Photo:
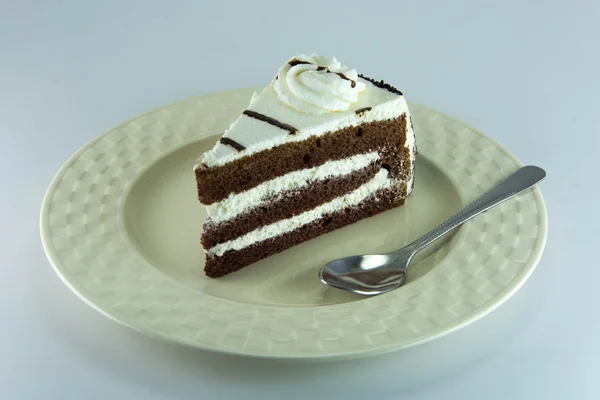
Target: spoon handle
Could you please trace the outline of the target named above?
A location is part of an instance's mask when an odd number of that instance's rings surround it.
[[[463,209],[453,216],[448,219],[426,234],[416,240],[407,246],[414,250],[413,254],[421,250],[433,242],[461,225],[469,220],[495,206],[513,197],[517,194],[533,186],[543,179],[546,175],[544,170],[536,166],[526,166],[521,168],[512,174],[502,182]]]

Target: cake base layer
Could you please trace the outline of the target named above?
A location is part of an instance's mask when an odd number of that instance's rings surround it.
[[[289,142],[280,146],[247,156],[218,167],[209,168],[201,166],[195,170],[199,200],[204,204],[210,204],[223,200],[232,193],[241,193],[262,183],[293,171],[319,166],[328,161],[343,159],[353,155],[367,153],[377,150],[380,154],[380,159],[390,173],[390,178],[406,181],[411,170],[411,157],[409,148],[405,147],[407,132],[407,118],[405,113],[397,118],[367,123],[354,127],[350,127],[318,136],[310,136],[306,140]]]
[[[295,230],[273,238],[252,245],[237,251],[229,251],[220,256],[206,256],[205,272],[207,276],[214,278],[223,276],[238,270],[260,260],[308,240],[351,224],[363,219],[380,213],[403,204],[407,193],[406,183],[389,189],[383,189],[376,192],[355,206],[346,208],[336,212],[328,214],[313,222],[302,226]]]
[[[272,201],[267,201],[261,205],[235,217],[231,220],[215,224],[208,222],[204,225],[201,241],[205,249],[209,249],[217,244],[234,239],[258,228],[302,213],[354,190],[371,180],[380,169],[382,162],[378,160],[367,167],[345,176],[335,177],[321,181],[315,182],[310,186],[299,189],[281,193],[279,198]]]

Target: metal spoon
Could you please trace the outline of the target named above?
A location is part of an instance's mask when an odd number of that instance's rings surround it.
[[[383,254],[351,256],[331,261],[320,270],[319,277],[322,282],[333,287],[364,295],[375,295],[384,293],[399,287],[405,282],[407,270],[411,260],[416,253],[469,220],[495,206],[511,198],[541,181],[546,175],[544,170],[536,166],[525,166],[515,172],[491,190],[450,218],[429,232],[405,247],[391,253]]]

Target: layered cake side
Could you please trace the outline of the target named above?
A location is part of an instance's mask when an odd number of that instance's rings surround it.
[[[204,154],[195,169],[199,200],[207,206],[208,216],[201,240],[206,252],[206,275],[213,277],[222,276],[309,239],[402,204],[413,187],[415,142],[408,108],[401,93],[390,85],[363,77],[336,61],[313,55],[296,57],[282,67],[273,82],[259,94],[253,97],[248,108],[231,126],[212,150]]]

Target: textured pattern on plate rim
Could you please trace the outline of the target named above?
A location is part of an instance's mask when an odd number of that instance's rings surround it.
[[[535,267],[542,253],[547,233],[546,209],[539,189],[526,192],[469,222],[454,237],[450,253],[430,272],[399,290],[375,297],[340,305],[298,308],[258,306],[221,300],[180,285],[147,263],[122,235],[121,213],[126,192],[140,173],[165,155],[201,137],[223,131],[244,108],[254,90],[244,89],[196,97],[151,111],[108,130],[77,152],[58,172],[46,194],[41,213],[41,236],[47,255],[60,277],[80,298],[111,319],[151,336],[210,350],[265,357],[298,358],[344,358],[366,356],[404,348],[433,339],[474,321],[499,306],[523,284]],[[507,150],[480,132],[452,118],[421,105],[410,104],[420,153],[437,163],[455,183],[464,199],[470,201],[522,165]]]

